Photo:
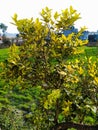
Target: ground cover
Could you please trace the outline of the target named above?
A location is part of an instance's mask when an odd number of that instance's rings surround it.
[[[0,62],[5,61],[3,60],[7,59],[8,55],[8,52],[9,48],[3,48],[5,49],[0,49]]]

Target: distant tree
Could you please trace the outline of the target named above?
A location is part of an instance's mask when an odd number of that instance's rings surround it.
[[[7,29],[7,26],[5,24],[1,23],[0,24],[0,28],[2,31],[2,32],[4,36]]]
[[[4,44],[5,47],[6,45],[9,46],[11,44],[9,39],[6,37],[5,32],[6,32],[8,25],[7,27],[4,23],[0,23],[0,29],[1,29],[3,34],[2,39],[2,40]]]

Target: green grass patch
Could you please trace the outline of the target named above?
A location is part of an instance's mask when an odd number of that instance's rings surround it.
[[[8,58],[8,54],[9,50],[8,52],[9,48],[4,48],[6,49],[0,49],[0,62],[1,62],[7,59]]]
[[[89,57],[87,58],[92,57],[93,60],[96,60],[98,57],[98,47],[90,47],[85,46],[77,48],[80,49],[78,50],[82,52],[78,54],[75,54],[71,56],[68,57],[68,61],[75,61],[75,59],[77,59],[84,60],[86,56],[87,57]]]
[[[98,57],[98,47],[84,47],[85,52],[86,56]]]
[[[92,57],[95,61],[98,57],[98,47],[92,47],[82,46],[84,47],[79,47],[79,50],[82,51],[84,50],[85,51],[79,54],[76,54],[68,57],[68,61],[72,60],[73,61],[77,58],[82,60],[83,59],[86,57],[84,56],[88,57]],[[4,48],[6,49],[0,49],[0,62],[1,62],[7,59],[8,58],[9,48]]]

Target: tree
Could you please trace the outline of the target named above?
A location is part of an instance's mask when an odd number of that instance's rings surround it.
[[[0,29],[1,29],[3,34],[2,38],[3,44],[4,42],[3,46],[6,47],[10,45],[11,44],[9,38],[6,37],[5,33],[7,29],[7,26],[5,24],[1,23],[0,24]]]
[[[7,29],[7,26],[5,24],[1,23],[0,24],[0,29],[2,30],[3,34],[4,35]]]
[[[11,46],[10,51],[9,57],[6,62],[1,64],[2,68],[1,67],[2,72],[0,73],[1,77],[5,83],[7,90],[12,93],[19,92],[25,92],[29,90],[32,97],[32,102],[29,106],[29,108],[25,107],[21,107],[21,111],[25,112],[24,117],[25,121],[32,125],[33,128],[37,130],[47,130],[54,126],[53,130],[56,126],[60,127],[62,123],[68,122],[72,122],[85,123],[85,117],[90,115],[94,115],[93,116],[96,121],[96,113],[98,113],[98,102],[97,100],[98,96],[97,91],[98,93],[98,72],[97,67],[98,67],[96,62],[92,62],[91,59],[87,59],[81,62],[79,59],[74,62],[68,62],[69,55],[74,55],[79,54],[78,47],[85,45],[88,41],[83,41],[79,38],[85,29],[82,27],[78,33],[72,33],[67,36],[63,35],[64,34],[59,35],[60,31],[67,29],[74,25],[74,22],[80,18],[80,14],[75,10],[71,7],[68,9],[63,10],[60,14],[56,11],[52,16],[52,10],[47,7],[44,9],[42,9],[41,15],[42,19],[38,19],[33,20],[33,18],[29,19],[24,19],[18,20],[17,13],[13,17],[14,25],[16,25],[19,32],[24,41],[24,44],[18,48],[18,54],[17,52],[17,48],[15,45]],[[88,62],[90,64],[85,64]]]

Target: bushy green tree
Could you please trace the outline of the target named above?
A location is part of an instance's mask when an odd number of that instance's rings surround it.
[[[25,122],[35,130],[47,130],[54,126],[63,122],[70,122],[70,121],[74,122],[83,123],[85,117],[91,115],[96,119],[96,114],[98,110],[97,105],[98,107],[98,101],[97,103],[98,96],[97,91],[98,93],[98,77],[97,64],[95,61],[92,66],[89,58],[90,64],[85,64],[84,60],[82,62],[78,60],[74,63],[68,62],[69,55],[75,55],[80,52],[78,51],[78,47],[82,46],[87,43],[87,41],[83,41],[79,39],[79,38],[84,30],[82,27],[79,32],[70,34],[66,36],[60,33],[61,32],[66,29],[68,29],[80,18],[80,14],[75,10],[71,7],[62,11],[60,13],[56,12],[52,15],[52,10],[47,7],[44,9],[42,9],[41,16],[41,20],[38,18],[34,20],[33,18],[29,19],[23,19],[19,20],[16,13],[12,18],[14,21],[13,25],[16,25],[19,32],[24,41],[24,44],[18,48],[14,45],[10,47],[9,58],[3,63],[1,63],[1,80],[2,78],[6,86],[4,86],[8,91],[14,95],[16,92],[21,93],[28,97],[28,93],[31,98],[27,99],[23,97],[25,101],[24,104],[16,104],[18,109],[23,110],[24,114],[24,118]],[[91,71],[91,67],[93,67],[93,71]],[[11,101],[14,99],[10,97]]]

